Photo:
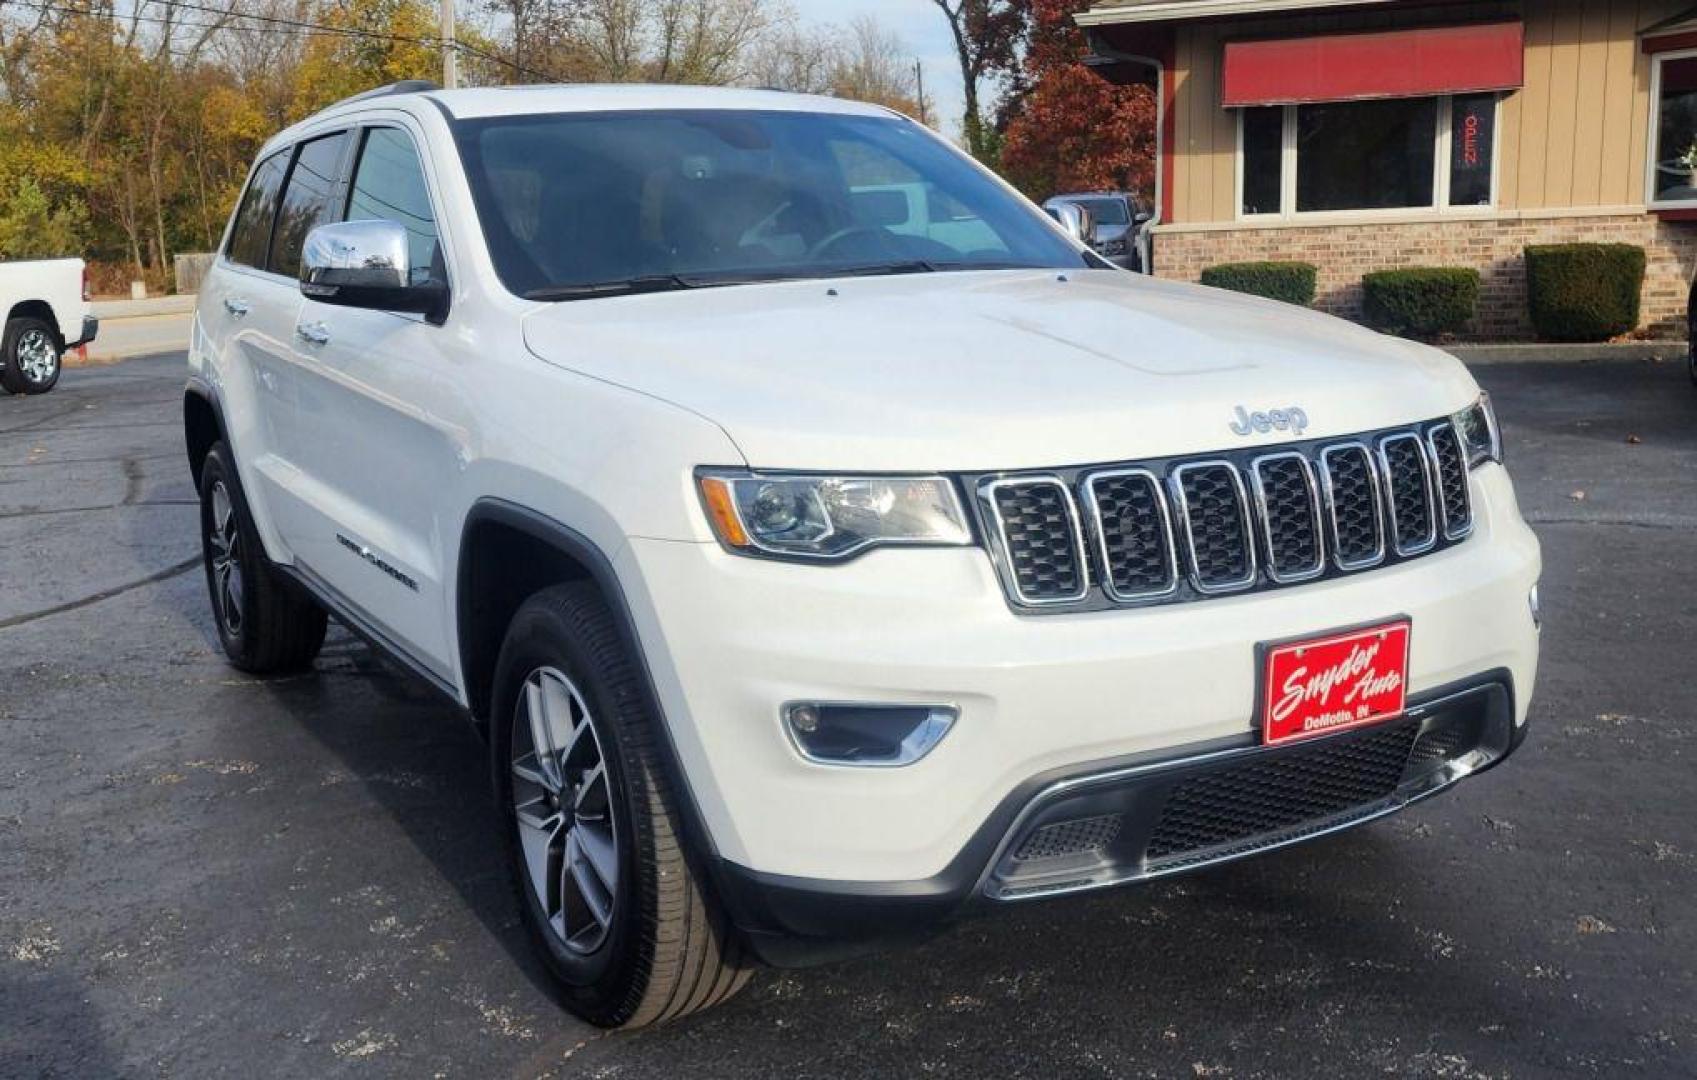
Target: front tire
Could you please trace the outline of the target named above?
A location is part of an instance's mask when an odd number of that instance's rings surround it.
[[[327,627],[327,614],[301,589],[278,572],[265,555],[225,444],[219,441],[208,453],[201,473],[201,524],[205,570],[215,623],[224,651],[232,664],[243,671],[261,675],[295,671],[310,665],[322,646]]]
[[[50,324],[38,318],[20,317],[8,321],[0,338],[0,386],[12,394],[41,394],[50,391],[58,380],[62,366],[62,352],[57,335]]]
[[[526,602],[513,619],[497,663],[491,723],[491,762],[513,878],[526,927],[573,1013],[601,1027],[637,1027],[669,1020],[721,1003],[745,985],[751,972],[740,941],[686,858],[674,795],[659,756],[657,723],[641,680],[604,599],[590,584],[549,587]]]

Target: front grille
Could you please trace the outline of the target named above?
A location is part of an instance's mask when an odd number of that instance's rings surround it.
[[[1202,592],[1228,591],[1247,587],[1254,582],[1256,570],[1248,507],[1242,482],[1235,468],[1224,461],[1180,465],[1174,472],[1174,482],[1178,495],[1179,515],[1185,531],[1193,584]]]
[[[1283,453],[1259,459],[1252,466],[1253,480],[1262,520],[1269,575],[1282,582],[1300,581],[1316,576],[1324,570],[1325,563],[1318,495],[1310,464],[1301,454]]]
[[[1078,520],[1068,488],[1058,480],[1043,478],[1001,483],[992,486],[991,497],[1004,542],[1018,597],[1026,603],[1050,603],[1081,599],[1087,590],[1086,571]]]
[[[1177,558],[1170,517],[1158,478],[1143,469],[1094,475],[1086,484],[1091,523],[1099,538],[1099,554],[1106,569],[1106,587],[1116,599],[1127,600],[1168,594],[1177,587]]]
[[[1440,424],[1428,433],[1428,442],[1437,476],[1445,537],[1452,539],[1462,537],[1471,531],[1472,523],[1466,463],[1457,435],[1450,424]]]
[[[1112,814],[1061,822],[1041,827],[1030,834],[1015,852],[1014,859],[1024,862],[1097,852],[1111,844],[1119,835],[1122,819],[1120,814]]]
[[[1265,451],[1238,451],[1200,460],[1177,459],[1066,469],[1040,475],[967,477],[979,493],[979,519],[998,556],[998,568],[1013,605],[1029,610],[1095,610],[1122,605],[1198,600],[1213,595],[1284,586],[1401,562],[1463,540],[1473,528],[1466,464],[1458,437],[1446,421],[1337,440],[1316,440]]]
[[[1436,538],[1436,511],[1425,449],[1420,437],[1410,434],[1385,437],[1380,443],[1393,536],[1398,554],[1416,553],[1430,547]]]
[[[1199,776],[1181,783],[1169,796],[1145,851],[1151,861],[1179,856],[1318,821],[1380,802],[1394,794],[1403,776],[1419,727],[1418,721],[1407,721],[1358,737],[1333,740],[1267,760]]]
[[[1326,448],[1321,455],[1320,466],[1327,497],[1335,558],[1339,568],[1346,570],[1362,569],[1376,565],[1383,560],[1385,553],[1384,524],[1380,508],[1379,485],[1370,452],[1359,443]]]

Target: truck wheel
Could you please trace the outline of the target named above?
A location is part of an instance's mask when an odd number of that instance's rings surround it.
[[[58,380],[61,368],[61,353],[57,336],[49,323],[33,317],[20,317],[7,321],[0,345],[0,385],[13,394],[41,394],[51,390]]]
[[[548,588],[525,603],[513,619],[497,662],[491,725],[492,768],[513,876],[525,922],[542,958],[561,984],[566,1007],[579,1016],[602,1027],[637,1027],[668,1020],[723,1002],[745,985],[751,973],[740,940],[686,859],[673,791],[659,757],[657,719],[605,601],[591,585],[572,584]]]
[[[225,444],[218,441],[208,453],[201,475],[201,524],[205,570],[215,622],[227,657],[235,667],[257,675],[299,670],[309,665],[320,650],[327,628],[327,614],[295,584],[282,576],[265,556]]]

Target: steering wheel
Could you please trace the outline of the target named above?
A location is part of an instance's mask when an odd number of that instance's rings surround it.
[[[886,230],[880,227],[863,225],[852,225],[831,232],[810,248],[807,254],[809,259],[818,259],[850,238],[863,235],[877,238],[881,246],[888,250],[890,235]]]

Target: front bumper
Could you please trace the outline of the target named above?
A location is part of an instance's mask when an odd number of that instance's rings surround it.
[[[741,558],[712,545],[633,539],[616,562],[694,812],[734,915],[746,929],[800,934],[868,929],[854,910],[864,903],[872,924],[892,897],[910,922],[945,916],[978,888],[1016,819],[1048,784],[1130,762],[1164,763],[1205,751],[1255,749],[1256,643],[1300,638],[1404,615],[1411,619],[1410,701],[1501,671],[1513,731],[1523,725],[1537,662],[1538,636],[1527,598],[1541,571],[1537,540],[1520,518],[1506,471],[1491,464],[1472,474],[1475,533],[1463,543],[1407,563],[1287,589],[1150,608],[1023,617],[1011,611],[988,556],[981,549],[881,550],[842,566],[807,566]],[[950,704],[960,715],[947,737],[925,759],[904,768],[862,770],[803,760],[785,732],[779,706],[794,701]],[[790,894],[845,899],[819,924],[785,900]],[[1117,854],[1113,880],[1127,879]]]
[[[1523,742],[1527,728],[1517,724],[1512,677],[1504,670],[1424,695],[1398,721],[1282,747],[1262,747],[1251,737],[1194,747],[1161,758],[1140,755],[1034,778],[1009,796],[944,872],[928,880],[894,883],[839,883],[762,874],[732,865],[722,867],[721,893],[736,922],[767,961],[782,966],[803,965],[904,937],[920,936],[967,910],[1102,888],[1188,872],[1336,833],[1384,817],[1503,761]]]

